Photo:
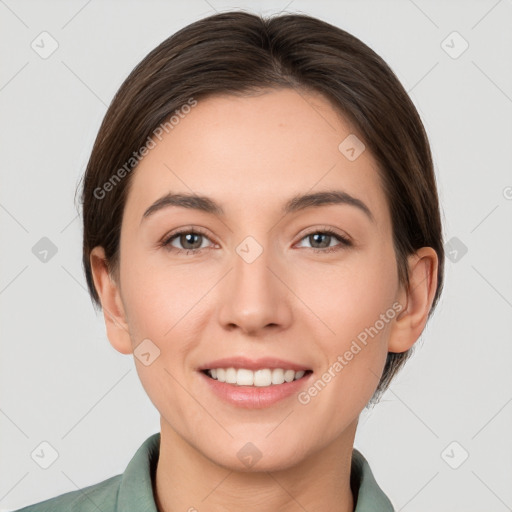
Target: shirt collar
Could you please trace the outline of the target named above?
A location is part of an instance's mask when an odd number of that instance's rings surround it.
[[[133,512],[143,510],[147,512],[158,512],[154,499],[153,486],[159,454],[160,442],[160,432],[150,436],[139,448],[131,460],[122,476],[117,502],[117,512]],[[351,487],[354,494],[355,512],[373,512],[377,510],[381,512],[395,512],[391,502],[378,485],[367,461],[360,451],[354,448],[353,452],[351,470]]]
[[[153,484],[159,455],[160,441],[160,432],[152,435],[144,441],[130,461],[122,477],[119,489],[116,512],[133,512],[143,510],[147,512],[158,512],[154,499],[153,488]]]
[[[366,459],[360,451],[355,448],[353,450],[351,472],[351,486],[354,497],[354,501],[356,504],[354,512],[373,512],[377,510],[380,512],[395,512],[392,503],[380,487],[377,482]]]

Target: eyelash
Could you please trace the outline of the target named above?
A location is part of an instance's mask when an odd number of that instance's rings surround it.
[[[159,244],[159,247],[166,249],[170,252],[174,252],[178,254],[186,253],[186,255],[192,254],[197,255],[201,253],[206,249],[210,249],[210,247],[198,249],[179,249],[170,245],[173,240],[183,234],[196,234],[201,235],[209,239],[208,234],[198,228],[187,228],[171,234],[169,237],[165,237]],[[299,241],[299,242],[312,235],[317,234],[321,234],[331,236],[338,240],[340,244],[333,247],[329,247],[324,249],[314,248],[308,248],[316,253],[330,253],[338,251],[353,245],[351,241],[347,238],[327,227],[320,230],[312,231],[304,235]]]

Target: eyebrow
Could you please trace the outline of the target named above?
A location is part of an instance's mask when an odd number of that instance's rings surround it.
[[[309,208],[327,205],[342,204],[349,205],[357,208],[365,214],[371,222],[375,223],[375,219],[369,207],[361,200],[341,190],[332,190],[306,194],[298,194],[287,201],[283,206],[281,213],[285,215]],[[222,206],[209,197],[186,193],[167,193],[152,204],[144,213],[141,220],[141,223],[156,212],[167,207],[174,206],[202,211],[213,215],[224,216],[225,212]]]

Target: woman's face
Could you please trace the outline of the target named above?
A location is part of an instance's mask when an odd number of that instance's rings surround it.
[[[199,102],[149,151],[134,172],[121,227],[119,280],[121,300],[129,336],[110,341],[124,354],[135,350],[135,362],[143,386],[160,413],[163,428],[169,428],[211,461],[226,467],[242,469],[256,457],[258,470],[286,468],[314,455],[354,430],[359,414],[374,393],[382,373],[396,316],[403,306],[393,246],[390,215],[372,155],[360,145],[351,128],[322,96],[282,89],[251,97],[216,96]],[[215,381],[200,370],[211,368],[251,369],[250,361],[258,368],[272,371],[257,373],[258,384],[249,387]],[[208,199],[158,207],[145,215],[149,208],[167,194],[193,195]],[[299,196],[328,192],[350,195],[359,202],[296,200]],[[276,383],[286,375],[275,368],[308,370],[300,380],[267,386],[273,374]],[[227,371],[229,377],[253,377],[252,372]],[[234,357],[239,361],[216,362]]]

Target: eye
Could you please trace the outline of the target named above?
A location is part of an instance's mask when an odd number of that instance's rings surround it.
[[[321,247],[310,247],[315,252],[328,253],[340,250],[346,247],[352,246],[352,241],[329,228],[322,228],[322,230],[312,231],[301,239],[301,241],[307,239],[310,243],[314,245],[318,244]],[[330,243],[334,240],[338,240],[340,243],[331,247]]]
[[[210,238],[201,229],[189,227],[170,234],[163,241],[158,244],[170,252],[192,254],[199,254],[205,249],[209,249],[213,246],[204,246],[203,243]],[[318,253],[328,253],[340,250],[346,247],[352,246],[352,242],[348,238],[327,227],[320,230],[313,231],[304,236],[300,241],[307,240],[313,245],[318,245],[319,247],[311,246],[311,250]],[[340,243],[331,246],[331,242],[336,240]],[[174,246],[174,242],[180,244],[181,248]]]
[[[198,254],[204,250],[212,247],[204,247],[202,242],[209,239],[204,232],[197,228],[191,229],[190,227],[173,233],[162,241],[159,245],[167,250],[178,253],[184,253],[182,252]],[[183,248],[178,248],[172,244],[175,240]]]

